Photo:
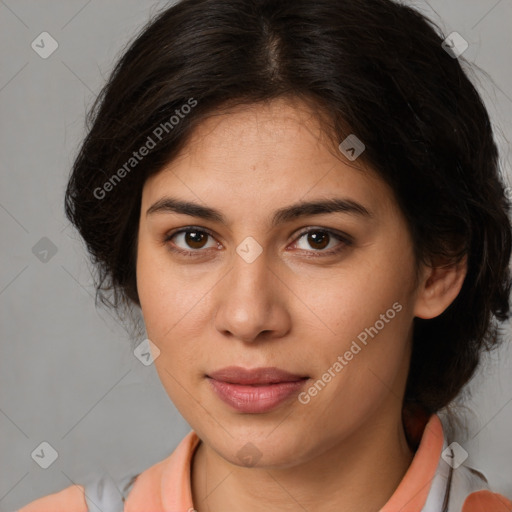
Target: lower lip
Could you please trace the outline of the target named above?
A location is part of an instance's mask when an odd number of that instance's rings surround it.
[[[297,394],[304,385],[307,379],[303,379],[299,381],[287,382],[258,386],[243,385],[228,383],[209,378],[208,379],[211,385],[221,400],[240,412],[249,413],[263,413],[271,410],[275,408],[286,400],[291,396]]]

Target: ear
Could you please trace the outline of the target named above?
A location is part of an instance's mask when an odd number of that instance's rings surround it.
[[[414,311],[414,315],[420,318],[429,319],[436,317],[443,313],[455,299],[459,293],[467,273],[467,257],[465,256],[461,261],[455,264],[451,264],[436,266],[424,266],[421,280],[417,290],[417,297]]]

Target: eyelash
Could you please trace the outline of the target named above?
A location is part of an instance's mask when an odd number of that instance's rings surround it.
[[[308,257],[316,257],[331,256],[340,253],[353,244],[353,240],[347,235],[341,234],[325,228],[314,227],[302,231],[298,234],[295,243],[304,236],[312,232],[319,232],[328,234],[331,237],[333,237],[342,243],[331,249],[327,250],[312,250],[306,252],[311,252],[315,254]],[[194,232],[204,234],[214,238],[213,234],[208,231],[208,230],[194,226],[188,226],[165,235],[163,241],[169,251],[180,254],[184,256],[197,257],[201,257],[204,250],[200,249],[193,251],[184,250],[176,247],[174,244],[170,244],[171,239],[177,235],[183,233]]]

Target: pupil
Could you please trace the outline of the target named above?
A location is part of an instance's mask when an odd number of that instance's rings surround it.
[[[204,233],[190,231],[186,233],[186,242],[190,247],[195,248],[201,248],[204,244],[204,239],[206,238]]]
[[[316,248],[321,249],[325,248],[328,244],[328,239],[329,237],[327,233],[323,232],[313,232],[308,235],[308,241],[312,246]],[[321,246],[319,247],[315,247],[315,244]]]

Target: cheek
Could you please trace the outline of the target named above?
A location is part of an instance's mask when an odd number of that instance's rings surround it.
[[[370,400],[381,393],[383,386],[392,387],[395,379],[407,366],[408,346],[411,332],[413,301],[410,283],[410,260],[398,268],[394,262],[395,254],[381,252],[377,257],[363,261],[351,267],[351,272],[337,272],[328,280],[316,282],[315,291],[308,294],[308,304],[320,319],[315,322],[319,328],[315,350],[307,358],[314,366],[316,377],[322,377],[330,369],[336,374],[331,390],[351,391],[351,396],[365,396]],[[305,328],[313,333],[314,317]],[[310,285],[311,280],[304,280],[301,284],[303,290]],[[342,356],[342,363],[337,359]],[[357,406],[357,399],[352,406]]]
[[[194,279],[177,271],[176,265],[172,265],[165,255],[144,246],[140,246],[137,261],[137,283],[142,313],[148,337],[160,350],[160,356],[155,360],[156,367],[161,369],[165,368],[174,374],[178,374],[183,368],[190,368],[197,356],[197,345],[201,338],[200,333],[205,329],[204,324],[208,317],[205,310],[207,306],[207,299],[205,292],[208,288],[198,279]]]
[[[140,242],[138,249],[136,272],[137,280],[137,286],[143,314],[147,330],[160,337],[176,323],[178,318],[182,316],[187,304],[187,291],[190,291],[190,287],[184,287],[181,281],[180,276],[176,274],[175,266],[171,264],[170,259],[166,258],[165,251],[153,247],[143,238]]]
[[[199,339],[195,327],[195,321],[200,310],[200,304],[193,300],[193,291],[188,287],[184,287],[179,277],[175,275],[172,266],[160,263],[155,255],[141,247],[137,263],[137,281],[142,313],[148,337],[161,351],[153,363],[165,390],[179,411],[187,411],[187,402],[191,396],[183,390],[192,389],[191,381],[197,358],[197,349],[195,345]]]
[[[317,319],[318,327],[325,332],[328,338],[333,336],[341,340],[350,340],[379,321],[379,327],[384,321],[386,330],[392,324],[396,323],[395,317],[404,317],[403,312],[399,313],[395,309],[403,309],[411,300],[409,280],[406,267],[400,272],[380,262],[376,263],[368,261],[351,267],[349,271],[342,270],[333,272],[329,279],[302,279],[296,289],[300,290],[300,296],[304,298],[304,302],[315,315],[311,316],[312,320]],[[397,306],[393,307],[394,303],[399,303],[402,307]],[[385,319],[379,320],[381,315],[385,315]],[[314,288],[310,283],[315,283]]]

